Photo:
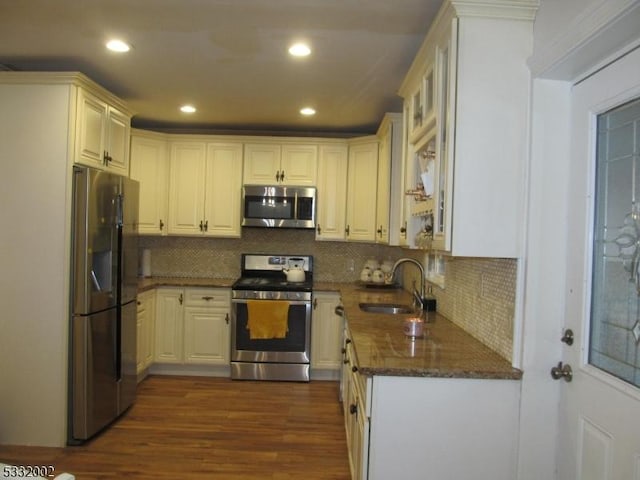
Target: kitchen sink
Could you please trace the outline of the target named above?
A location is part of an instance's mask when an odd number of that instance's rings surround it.
[[[359,306],[361,310],[366,312],[373,313],[396,314],[403,314],[412,313],[416,310],[410,305],[390,303],[360,303]]]

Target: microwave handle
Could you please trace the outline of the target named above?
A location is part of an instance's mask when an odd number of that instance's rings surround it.
[[[296,190],[294,193],[294,219],[297,220],[298,220],[298,193]]]

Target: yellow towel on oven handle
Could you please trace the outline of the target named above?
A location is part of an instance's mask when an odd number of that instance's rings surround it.
[[[248,300],[247,305],[248,317],[247,328],[249,331],[250,339],[280,339],[285,338],[288,331],[288,320],[289,302],[281,300]]]

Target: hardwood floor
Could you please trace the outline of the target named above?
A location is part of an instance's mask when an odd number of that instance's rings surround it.
[[[0,462],[17,465],[54,465],[56,474],[66,471],[74,474],[78,480],[103,479],[217,479],[234,480],[263,479],[286,480],[292,479],[325,480],[350,478],[343,418],[338,398],[338,384],[334,382],[299,383],[236,381],[220,378],[151,376],[139,385],[137,402],[122,418],[93,440],[80,447],[52,448],[0,446]]]

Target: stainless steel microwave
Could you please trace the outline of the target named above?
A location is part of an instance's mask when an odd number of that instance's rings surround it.
[[[243,210],[242,226],[251,227],[292,228],[315,228],[316,194],[316,187],[281,186],[245,185],[242,192]]]

